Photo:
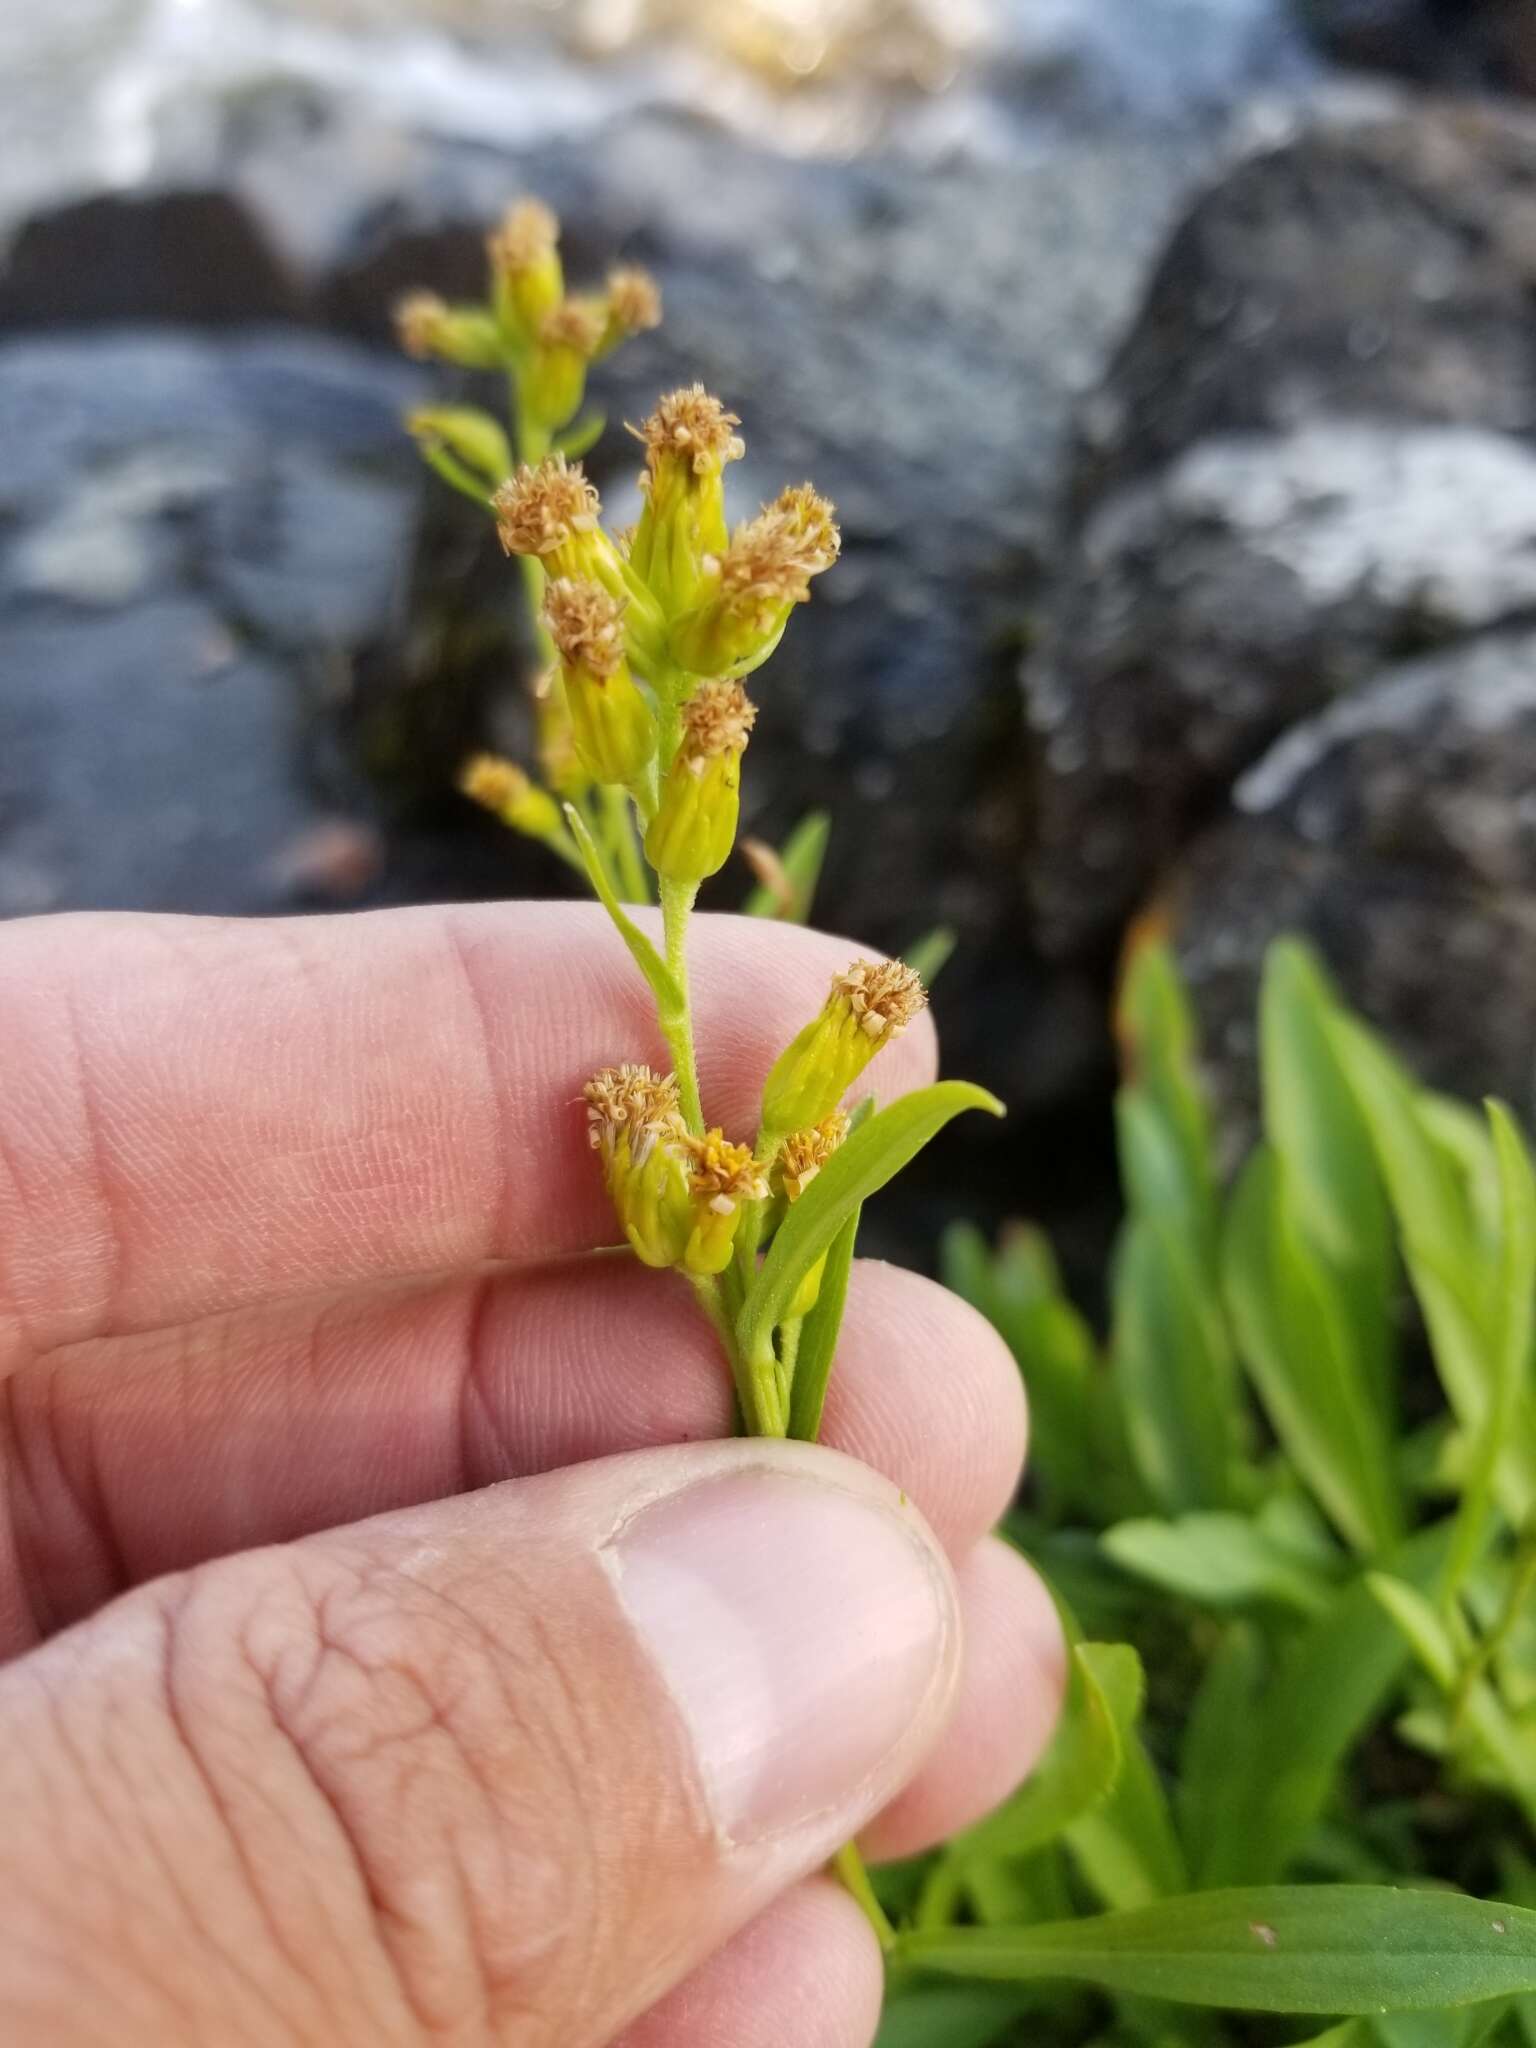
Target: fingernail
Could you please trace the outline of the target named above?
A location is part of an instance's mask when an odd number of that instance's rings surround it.
[[[877,1496],[762,1465],[704,1481],[635,1515],[610,1548],[620,1598],[692,1735],[701,1780],[719,1829],[736,1843],[802,1826],[816,1816],[847,1814],[850,1832],[908,1775],[943,1715],[955,1672],[957,1627],[948,1572],[917,1516]]]

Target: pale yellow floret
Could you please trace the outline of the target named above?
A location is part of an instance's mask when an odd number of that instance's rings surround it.
[[[766,1172],[749,1147],[729,1141],[718,1127],[701,1137],[685,1133],[683,1143],[690,1157],[693,1188],[697,1198],[716,1215],[730,1215],[740,1202],[764,1199],[769,1191]]]
[[[511,555],[544,555],[553,553],[576,535],[596,530],[601,508],[598,494],[578,463],[568,463],[563,455],[554,455],[535,466],[525,464],[495,492],[492,503],[503,548]]]
[[[608,315],[614,325],[629,333],[653,330],[661,324],[662,306],[659,287],[649,273],[639,267],[627,266],[614,269],[607,279]]]
[[[832,980],[832,1001],[845,1000],[859,1021],[860,1027],[870,1038],[895,1039],[927,1004],[927,993],[918,974],[899,960],[876,963],[858,960]]]
[[[819,1124],[809,1129],[792,1133],[785,1141],[778,1157],[785,1193],[791,1202],[796,1201],[847,1137],[849,1126],[849,1117],[840,1110],[835,1110]]]
[[[565,663],[599,677],[615,675],[625,657],[624,613],[628,605],[595,582],[561,577],[550,584],[545,596],[544,621]]]
[[[487,240],[487,250],[492,265],[505,276],[516,277],[527,273],[552,255],[558,242],[559,224],[557,216],[542,201],[525,197],[511,205]]]
[[[707,392],[701,383],[666,394],[640,429],[631,429],[646,445],[648,473],[654,474],[660,463],[670,457],[685,462],[696,476],[703,476],[744,455],[746,446],[734,429],[740,425],[739,416],[727,411],[720,400]]]
[[[698,761],[744,750],[758,711],[737,680],[709,680],[702,682],[683,708],[682,750],[687,758]]]

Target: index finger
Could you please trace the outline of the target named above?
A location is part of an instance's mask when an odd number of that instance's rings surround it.
[[[616,1229],[586,1143],[579,1090],[596,1068],[628,1059],[668,1065],[647,989],[597,906],[553,903],[461,906],[262,922],[102,914],[26,920],[0,928],[0,1014],[5,1074],[0,1093],[0,1369],[64,1343],[139,1331],[275,1299],[502,1260],[533,1261],[612,1241]],[[842,940],[762,921],[702,916],[690,932],[701,1086],[708,1115],[739,1136],[754,1129],[761,1085],[776,1052],[825,999],[829,978],[857,950]],[[870,1078],[885,1098],[931,1078],[937,1054],[926,1018],[883,1053]]]

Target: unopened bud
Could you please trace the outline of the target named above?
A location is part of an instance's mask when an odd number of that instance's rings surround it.
[[[500,366],[505,354],[493,319],[475,307],[452,307],[434,293],[415,292],[398,301],[394,309],[395,328],[402,349],[417,360],[438,357],[466,367],[485,368]]]
[[[876,963],[858,961],[834,978],[826,1005],[781,1054],[770,1073],[764,1091],[763,1128],[772,1135],[803,1131],[829,1117],[880,1049],[900,1035],[928,1001],[919,975],[899,961]]]
[[[757,712],[737,682],[709,681],[702,683],[683,709],[684,728],[678,751],[663,780],[658,805],[646,833],[645,850],[652,867],[666,879],[694,885],[717,872],[730,854],[738,825],[741,758]]]
[[[561,656],[565,692],[578,758],[593,780],[628,786],[640,780],[656,751],[657,735],[654,714],[635,681],[627,659],[624,620],[627,601],[615,598],[598,582],[560,578],[549,585],[545,602],[545,623]]]
[[[409,430],[425,452],[442,451],[469,470],[484,483],[487,496],[509,475],[513,465],[507,436],[497,421],[485,412],[469,407],[428,407],[412,412],[406,421]]]
[[[548,791],[536,786],[518,765],[497,755],[477,754],[464,764],[458,780],[461,792],[500,818],[504,824],[524,835],[546,842],[563,831],[558,805]]]

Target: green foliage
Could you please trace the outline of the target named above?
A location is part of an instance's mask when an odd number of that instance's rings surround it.
[[[1031,1491],[1008,1530],[1108,1641],[1074,1641],[1065,1713],[1038,1773],[1009,1803],[933,1856],[902,1904],[885,2043],[1091,2042],[1154,2048],[1246,2041],[1235,2014],[1316,2014],[1327,2048],[1473,2048],[1485,2039],[1536,2046],[1536,1743],[1536,1174],[1517,1121],[1498,1103],[1483,1115],[1422,1089],[1336,994],[1306,948],[1286,940],[1270,950],[1259,1002],[1260,1130],[1234,1174],[1220,1172],[1192,1008],[1167,949],[1144,945],[1131,960],[1117,1014],[1125,1070],[1116,1121],[1127,1212],[1111,1267],[1105,1342],[1070,1301],[1044,1238],[1014,1226],[994,1250],[968,1227],[946,1238],[945,1277],[992,1320],[1016,1355],[1032,1402]]]

